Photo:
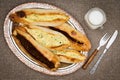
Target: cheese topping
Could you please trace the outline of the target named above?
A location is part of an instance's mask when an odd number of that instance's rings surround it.
[[[28,18],[25,18],[25,20],[33,22],[31,21],[38,21],[36,22],[41,21],[48,21],[61,20],[66,20],[67,17],[63,15],[56,14],[52,15],[47,14],[45,15],[33,14],[31,14],[26,17]]]
[[[59,33],[58,34],[54,34],[49,32],[46,32],[42,30],[38,29],[27,29],[28,32],[41,44],[47,47],[52,47],[59,46],[65,44],[69,44],[69,40],[63,35]]]
[[[68,57],[73,58],[80,60],[84,60],[85,58],[86,57],[82,57],[79,52],[73,51],[69,50],[71,51],[54,51],[52,52],[58,55],[63,55]]]

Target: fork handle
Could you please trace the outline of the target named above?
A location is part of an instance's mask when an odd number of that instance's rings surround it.
[[[84,65],[81,67],[85,70],[94,58],[98,52],[100,50],[95,49],[94,51],[84,64]]]

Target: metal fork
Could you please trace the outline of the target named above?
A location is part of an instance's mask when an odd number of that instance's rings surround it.
[[[100,48],[106,44],[110,37],[110,35],[106,33],[101,39],[99,43],[99,44],[98,48],[94,50],[94,51],[85,63],[82,67],[84,69],[86,69],[91,62],[94,58],[98,52]]]

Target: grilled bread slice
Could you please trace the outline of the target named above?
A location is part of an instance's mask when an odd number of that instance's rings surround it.
[[[67,23],[65,23],[59,26],[53,27],[49,27],[50,29],[55,30],[63,34],[71,41],[72,45],[71,46],[72,48],[77,50],[80,51],[89,51],[91,47],[91,44],[87,37],[82,33],[78,31],[71,26]]]
[[[64,49],[70,46],[71,44],[71,42],[62,34],[56,31],[51,30],[47,28],[38,26],[30,26],[27,28],[26,26],[25,28],[28,33],[39,43],[49,49],[63,50]]]
[[[18,11],[10,15],[10,19],[15,22],[22,23],[28,25],[33,25],[48,26],[56,26],[60,25],[69,20],[69,16],[65,13],[59,10],[55,10],[43,9],[23,9],[25,10]]]
[[[65,49],[61,51],[55,50],[53,50],[53,53],[57,55],[59,60],[61,61],[59,62],[68,63],[74,63],[83,62],[86,58],[86,56],[79,52],[75,50]]]
[[[35,39],[30,36],[23,27],[15,27],[14,31],[13,32],[13,37],[19,48],[30,58],[36,62],[41,66],[46,67],[46,68],[54,71],[55,70],[59,67],[60,63],[56,55],[49,50],[43,46],[39,44],[38,43]]]

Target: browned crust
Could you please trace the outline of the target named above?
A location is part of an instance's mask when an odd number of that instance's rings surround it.
[[[69,35],[70,36],[76,40],[77,40],[77,42],[71,41],[72,43],[71,47],[77,50],[88,51],[89,51],[91,47],[91,43],[90,42],[86,36],[80,32],[79,32],[73,28],[67,23],[65,23],[61,25],[56,27],[55,28],[59,29],[68,33]],[[81,43],[82,43],[84,44],[79,44],[78,41]]]
[[[75,50],[67,49],[63,49],[65,50],[59,51],[52,50],[54,54],[56,54],[61,62],[68,63],[74,63],[83,62],[86,58],[87,57],[83,54]]]
[[[43,66],[49,69],[46,65],[32,57],[24,48],[21,44],[19,40],[14,36],[13,37],[20,50],[22,50],[23,53],[32,60],[36,62],[37,63],[39,64],[37,65]]]
[[[57,55],[60,61],[64,63],[76,63],[83,62],[86,58],[84,60],[80,60],[75,58],[73,58],[63,55]]]
[[[49,10],[35,9],[24,9],[26,10],[22,10],[14,13],[10,15],[10,19],[15,22],[22,23],[28,25],[34,25],[49,26],[56,26],[60,25],[65,22],[68,21],[69,18],[70,17],[61,11],[57,10]],[[44,16],[47,15],[60,15],[65,17],[65,19],[61,18],[57,18],[57,16],[55,20],[54,19],[50,21],[46,20],[47,21],[43,20],[42,20],[37,19],[40,21],[33,21],[31,22],[24,19],[27,19],[27,15],[28,16],[32,14],[35,14]]]
[[[26,53],[26,51],[21,45],[19,41],[19,39],[18,41],[15,37],[16,35],[16,31],[18,35],[19,34],[26,38],[26,40],[30,41],[31,44],[32,42],[32,44],[36,49],[42,53],[42,55],[44,55],[48,60],[53,62],[55,66],[56,67],[50,70],[55,70],[59,67],[60,63],[56,55],[55,55],[50,51],[46,48],[37,43],[30,35],[26,33],[24,28],[20,27],[16,27],[13,33],[13,34],[15,41],[21,50],[26,54],[27,54],[27,56],[34,60],[39,64],[42,66],[47,67],[49,69],[46,65],[41,63],[42,62],[39,62],[31,57]],[[14,36],[14,34],[15,34],[15,35]]]
[[[66,56],[62,55],[58,55],[59,60],[64,63],[76,63],[80,62],[80,60],[72,58],[70,58]]]
[[[44,14],[42,13],[47,14],[49,14],[47,13],[52,14],[65,14],[63,11],[55,9],[42,9],[38,8],[40,9],[27,9],[21,10],[27,12],[27,14],[33,13]]]

